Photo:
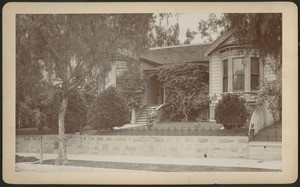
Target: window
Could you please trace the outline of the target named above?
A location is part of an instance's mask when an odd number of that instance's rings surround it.
[[[259,84],[259,59],[257,58],[252,57],[251,60],[251,68],[250,66],[251,70],[250,70],[251,72],[251,91],[256,90],[258,90]]]
[[[223,92],[228,92],[228,60],[226,59],[227,60],[223,60]]]
[[[121,75],[126,69],[126,61],[118,60],[116,62],[115,60],[116,66],[116,71],[117,77]]]
[[[233,60],[233,91],[244,91],[244,82],[245,66],[243,58],[236,58],[234,59]]]

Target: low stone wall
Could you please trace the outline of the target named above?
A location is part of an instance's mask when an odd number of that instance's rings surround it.
[[[249,159],[253,159],[268,160],[281,160],[282,158],[282,142],[263,142],[260,141],[256,142],[250,142],[249,145]]]
[[[248,154],[252,156],[251,159],[256,157],[253,155],[258,155],[259,149],[250,147],[255,150],[255,154],[249,154],[249,146],[247,137],[237,136],[108,136],[86,135],[67,135],[67,153],[78,154],[88,154],[111,155],[124,155],[147,156],[159,156],[182,157],[196,157],[201,158],[205,155],[209,158],[248,158]],[[40,136],[17,136],[16,141],[16,152],[40,152]],[[57,153],[58,143],[58,137],[55,135],[47,135],[43,137],[43,149],[44,153]],[[272,157],[266,157],[266,159],[272,159]]]

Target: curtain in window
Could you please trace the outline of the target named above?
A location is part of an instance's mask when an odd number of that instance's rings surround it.
[[[244,81],[245,65],[243,59],[244,58],[237,58],[233,59],[233,91],[244,91]]]
[[[228,60],[226,59],[227,60],[223,60],[223,92],[228,92]]]
[[[259,59],[257,58],[253,58],[255,57],[251,58],[251,91],[258,90],[259,84]]]

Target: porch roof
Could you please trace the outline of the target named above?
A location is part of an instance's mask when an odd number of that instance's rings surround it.
[[[209,44],[200,44],[184,45],[165,47],[156,48],[150,49],[141,53],[140,58],[162,65],[162,64],[175,63],[193,62],[198,61],[209,61],[209,57],[204,55],[205,51],[211,46],[210,42]]]

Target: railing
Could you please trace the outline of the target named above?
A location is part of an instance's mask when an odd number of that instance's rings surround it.
[[[258,96],[258,92],[256,91],[245,91],[241,92],[230,92],[222,93],[221,96],[222,96],[228,93],[232,94],[241,95],[241,97],[245,97],[243,98],[247,101],[245,102],[256,102],[257,96]]]
[[[98,133],[100,135],[135,135],[139,136],[141,135],[168,136],[247,136],[247,129],[243,129],[237,130],[233,129],[229,130],[225,129],[224,130],[209,128],[208,129],[204,128],[172,128],[174,129],[168,128],[163,128],[159,129],[155,127],[155,124],[154,127],[150,129],[147,128],[149,127],[130,128],[126,129],[122,129],[115,131],[109,131]]]
[[[278,142],[282,141],[282,137],[281,130],[275,129],[274,130],[270,130],[267,132],[259,132],[255,135],[254,136],[250,141],[269,141]]]

